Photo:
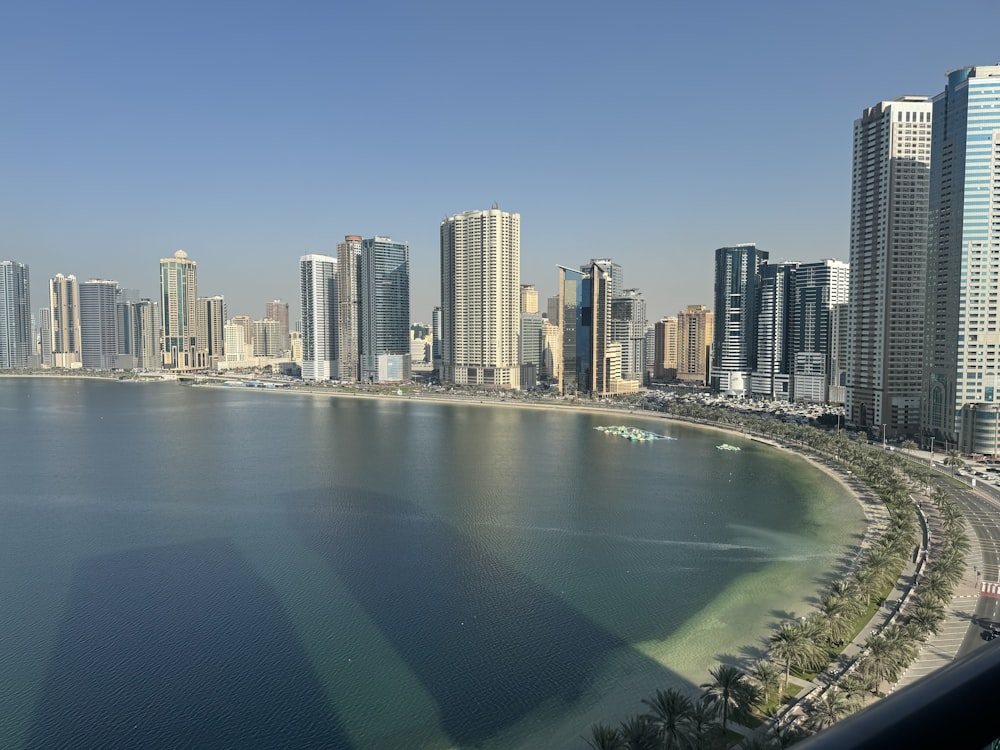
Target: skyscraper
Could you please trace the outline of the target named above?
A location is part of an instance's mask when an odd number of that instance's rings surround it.
[[[253,357],[259,357],[272,358],[280,356],[282,339],[280,325],[278,321],[265,318],[253,321]]]
[[[927,272],[926,357],[922,419],[925,435],[955,443],[964,452],[999,454],[998,369],[1000,353],[998,322],[1000,302],[1000,180],[1000,65],[961,68],[948,73],[946,89],[933,99]]]
[[[300,257],[300,282],[302,325],[302,379],[314,381],[328,380],[337,376],[337,259],[329,256],[313,254]]]
[[[189,259],[185,251],[178,249],[173,258],[160,259],[160,302],[162,343],[161,348],[163,369],[195,369],[197,360],[197,262]]]
[[[839,363],[841,359],[837,338],[838,317],[849,301],[849,264],[837,260],[825,259],[817,262],[799,264],[795,272],[795,292],[793,296],[792,327],[790,342],[793,358],[793,395],[796,401],[831,402],[839,400],[830,388],[840,386],[838,376],[842,368]]]
[[[713,389],[731,395],[744,395],[749,392],[751,373],[756,364],[757,350],[757,321],[760,298],[760,268],[767,262],[768,254],[751,243],[716,249],[715,262],[715,312],[714,340],[711,380]]]
[[[31,319],[29,265],[10,260],[0,261],[0,369],[22,369],[28,367],[32,359],[33,347],[33,336]]]
[[[538,293],[534,285],[528,284],[521,284],[521,313],[538,313]]]
[[[42,363],[59,368],[79,367],[81,363],[81,356],[79,296],[79,288],[76,276],[58,274],[49,281],[49,311],[50,325],[48,333],[49,345],[51,352],[50,361]]]
[[[612,340],[612,279],[598,262],[593,263],[580,272],[560,266],[559,290],[561,303],[560,316],[562,333],[563,363],[558,392],[562,394],[584,394],[597,397],[638,391],[639,380],[622,377],[622,344]]]
[[[442,381],[459,385],[476,385],[506,389],[519,389],[518,343],[520,298],[520,215],[493,208],[485,211],[470,211],[444,219],[440,227],[442,327]]]
[[[626,289],[618,296],[611,299],[610,334],[611,340],[621,345],[622,379],[627,380],[635,380],[641,383],[645,382],[646,358],[645,354],[647,321],[645,300],[638,289]]]
[[[794,284],[797,262],[765,264],[760,267],[757,312],[756,354],[751,377],[751,391],[756,396],[781,400],[791,400],[792,365],[793,357],[791,342]]]
[[[858,427],[878,429],[885,424],[887,435],[915,436],[919,430],[927,238],[927,219],[932,128],[930,102],[923,96],[907,96],[868,107],[854,125],[850,249],[850,281],[846,394],[847,422]]]
[[[409,246],[404,242],[396,242],[387,237],[377,236],[361,240],[360,269],[360,351],[361,377],[364,382],[405,382],[411,380],[410,305]]]
[[[197,301],[197,363],[200,368],[216,369],[220,361],[224,361],[226,308],[224,297],[218,295],[211,297],[200,297]]]
[[[290,347],[289,308],[289,303],[281,300],[274,300],[269,302],[265,303],[265,318],[278,321],[281,338],[281,350],[286,352]]]
[[[360,287],[360,261],[362,238],[356,235],[348,235],[343,242],[337,244],[337,315],[338,379],[346,381],[357,381],[360,376]]]
[[[655,339],[653,375],[656,379],[668,381],[675,379],[677,375],[678,361],[678,320],[676,316],[662,318],[655,325]]]
[[[119,283],[113,280],[91,279],[79,285],[81,353],[82,368],[100,370],[110,370],[117,369],[118,337],[118,311]]]
[[[677,314],[677,380],[691,384],[709,385],[711,355],[715,333],[715,313],[703,305],[689,305]]]

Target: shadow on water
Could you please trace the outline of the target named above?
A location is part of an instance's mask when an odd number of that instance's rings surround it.
[[[567,707],[591,686],[607,656],[624,650],[634,662],[625,667],[653,675],[654,683],[677,684],[677,676],[646,656],[628,648],[628,643],[598,626],[538,584],[443,521],[400,498],[353,489],[336,488],[287,496],[292,524],[306,545],[326,560],[439,707],[442,729],[461,747],[478,745],[509,729],[542,706]]]
[[[136,550],[87,559],[76,569],[64,616],[25,746],[29,748],[266,748],[281,747],[351,748],[276,597],[226,539]]]

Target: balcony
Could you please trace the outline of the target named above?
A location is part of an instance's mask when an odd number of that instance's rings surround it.
[[[804,750],[882,750],[886,748],[948,748],[952,750],[983,750],[1000,737],[1000,714],[996,711],[1000,695],[1000,640],[987,644],[909,686],[795,746]]]

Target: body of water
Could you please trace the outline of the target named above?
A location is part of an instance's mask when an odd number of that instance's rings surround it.
[[[852,552],[864,527],[861,510],[838,483],[801,460],[738,437],[640,416],[210,389],[164,384],[8,378],[0,380],[3,485],[0,497],[0,747],[11,748],[484,748],[581,747],[591,722],[623,718],[659,686],[697,687],[719,659],[755,657],[774,622],[806,613],[808,599]],[[592,429],[623,422],[678,439],[637,444]],[[739,453],[715,450],[722,440],[743,447]]]

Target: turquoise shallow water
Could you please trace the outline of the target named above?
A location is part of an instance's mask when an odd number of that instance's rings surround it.
[[[0,639],[9,655],[0,676],[0,747],[70,747],[578,747],[590,723],[640,710],[639,700],[657,687],[698,685],[718,658],[753,656],[774,621],[806,612],[806,600],[855,543],[863,525],[861,510],[836,482],[797,459],[732,436],[634,416],[297,395],[78,380],[0,379],[4,489],[1,502]],[[674,436],[677,440],[636,445],[592,429],[624,422]],[[743,446],[739,453],[715,450],[722,440]]]

